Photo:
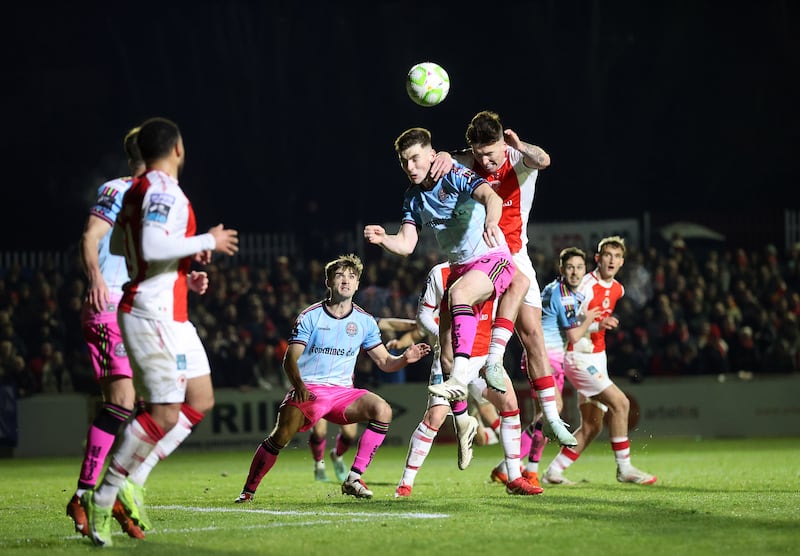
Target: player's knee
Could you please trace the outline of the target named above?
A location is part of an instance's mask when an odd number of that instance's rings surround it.
[[[381,399],[381,403],[377,405],[375,413],[375,419],[386,423],[391,422],[393,415],[392,409],[390,405]]]

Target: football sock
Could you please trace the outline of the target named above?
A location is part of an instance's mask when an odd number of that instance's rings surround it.
[[[507,345],[513,334],[514,328],[513,322],[506,318],[498,317],[493,323],[490,346],[487,358],[487,364],[492,364],[503,360]]]
[[[341,431],[336,435],[335,451],[336,455],[340,457],[348,451],[352,444],[352,440],[344,436]]]
[[[384,440],[389,427],[389,423],[375,420],[371,420],[368,424],[359,441],[357,450],[351,470],[360,476],[364,472],[371,462],[377,449],[380,447]]]
[[[518,409],[514,411],[504,412],[500,413],[502,422],[501,427],[501,441],[507,470],[508,480],[510,482],[521,476],[520,465],[520,442],[521,430],[520,413]]]
[[[562,474],[565,470],[577,460],[580,455],[581,454],[568,447],[562,447],[548,468],[549,471],[551,469],[558,474]]]
[[[278,456],[283,447],[274,442],[273,438],[269,437],[259,444],[253,457],[247,478],[243,490],[251,493],[255,493],[263,478],[269,470],[273,467]]]
[[[202,420],[204,415],[184,402],[179,413],[178,421],[174,427],[168,431],[138,468],[130,473],[129,479],[140,487],[144,485],[150,473],[157,463],[173,453],[191,433],[194,427]]]
[[[611,437],[610,440],[611,445],[617,465],[621,470],[625,471],[631,468],[630,445],[629,437]]]
[[[165,434],[159,425],[154,421],[149,413],[145,412],[139,414],[123,429],[120,443],[113,456],[100,485],[95,492],[94,500],[98,507],[105,508],[112,507],[119,488],[123,483],[128,475],[136,469],[148,456]]]
[[[116,435],[132,413],[132,409],[128,409],[111,403],[105,402],[89,429],[87,433],[86,444],[78,485],[79,492],[94,488],[102,471],[108,454],[114,442]]]
[[[531,447],[529,453],[529,459],[526,468],[529,471],[538,471],[538,466],[544,449],[548,441],[547,437],[545,437],[542,431],[542,421],[540,419],[535,423]]]
[[[416,475],[430,452],[432,445],[437,434],[438,430],[421,422],[412,434],[409,444],[409,448],[401,483],[413,486]]]
[[[452,338],[453,352],[455,356],[460,356],[469,357],[471,353],[478,322],[478,317],[475,308],[469,305],[460,304],[451,306],[450,310],[452,322]]]
[[[309,435],[308,444],[312,455],[312,459],[316,462],[324,461],[324,456],[326,445],[326,441],[325,437],[319,437],[313,432]]]
[[[553,421],[558,422],[560,419],[556,402],[556,398],[555,381],[551,374],[543,377],[537,378],[532,381],[533,390],[535,391],[541,408],[547,421]]]

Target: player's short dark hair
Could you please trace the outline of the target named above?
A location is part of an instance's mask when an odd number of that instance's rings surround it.
[[[346,255],[340,255],[338,258],[327,263],[325,267],[326,280],[331,282],[337,271],[344,269],[349,269],[353,270],[359,279],[363,271],[363,264],[360,258],[356,255],[351,253]]]
[[[562,249],[559,255],[559,268],[563,268],[566,264],[566,261],[571,258],[576,256],[581,257],[586,263],[586,253],[578,247],[568,247],[563,249]]]
[[[497,113],[490,111],[481,111],[474,116],[469,124],[465,135],[468,145],[482,145],[494,143],[503,139],[503,126]]]
[[[418,144],[424,147],[431,146],[431,134],[427,129],[416,127],[405,131],[395,140],[394,147],[397,154],[399,154],[411,147]]]
[[[159,117],[155,117],[147,120],[141,124],[136,141],[142,157],[145,162],[150,162],[168,155],[178,142],[180,136],[180,132],[177,124],[165,118]]]

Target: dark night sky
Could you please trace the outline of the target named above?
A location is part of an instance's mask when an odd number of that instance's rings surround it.
[[[644,212],[751,210],[771,206],[800,208],[797,148],[800,144],[800,5],[794,2],[507,1],[463,9],[469,3],[375,1],[362,8],[334,6],[345,2],[239,1],[164,2],[28,4],[5,8],[1,40],[4,192],[1,251],[20,248],[61,249],[76,243],[97,185],[126,171],[120,143],[126,130],[152,115],[168,116],[180,125],[187,145],[187,164],[181,182],[195,206],[201,229],[221,221],[244,232],[289,230],[304,227],[352,229],[360,223],[397,220],[406,181],[393,154],[393,139],[408,126],[428,126],[438,149],[462,148],[465,128],[475,111],[498,110],[505,125],[552,154],[552,167],[540,175],[533,218],[545,221],[639,216]],[[411,64],[427,60],[437,61],[449,71],[453,88],[444,103],[434,108],[417,107],[405,96],[404,79]],[[318,201],[324,213],[308,218],[308,199]]]

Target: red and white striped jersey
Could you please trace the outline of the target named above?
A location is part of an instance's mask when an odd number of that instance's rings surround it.
[[[469,151],[457,153],[454,157],[457,161],[471,168],[479,175],[487,180],[503,201],[503,208],[499,225],[504,234],[511,253],[514,254],[525,248],[528,242],[527,227],[530,213],[534,198],[536,181],[538,176],[538,169],[527,167],[523,161],[523,154],[510,146],[506,146],[506,159],[496,172],[488,172],[477,162]]]
[[[123,287],[123,297],[119,307],[120,311],[145,318],[183,322],[188,320],[187,299],[188,295],[187,274],[191,271],[192,256],[202,251],[215,249],[215,240],[209,233],[195,236],[196,224],[194,212],[188,199],[175,179],[163,172],[152,170],[135,180],[125,195],[112,240],[112,250],[120,246],[125,257],[130,279]]]

